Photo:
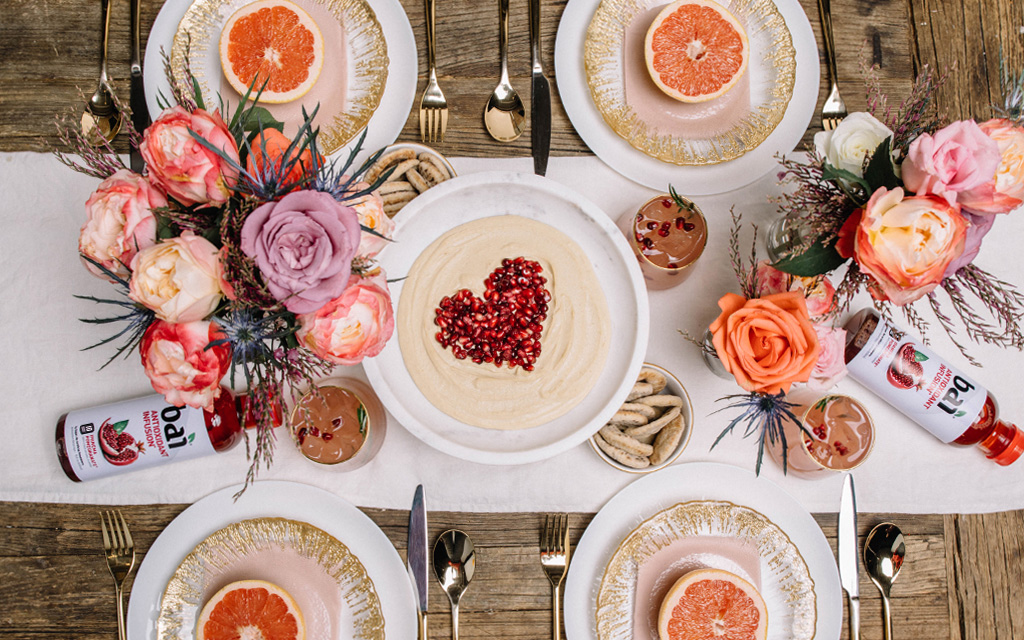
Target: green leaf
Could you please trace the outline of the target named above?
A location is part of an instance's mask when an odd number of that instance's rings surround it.
[[[193,442],[195,437],[195,433],[190,433],[187,439],[189,443],[192,443]]]
[[[259,106],[253,106],[244,112],[241,123],[244,131],[249,132],[259,132],[260,130],[273,128],[283,132],[284,123],[275,119],[271,113],[263,107]]]
[[[792,275],[803,277],[813,277],[830,272],[845,263],[847,259],[842,257],[835,248],[836,238],[827,243],[816,241],[803,253],[784,258],[771,265],[776,269]]]
[[[122,420],[112,425],[115,430],[118,434],[122,433],[129,423],[129,420]]]
[[[865,192],[870,193],[870,187],[867,181],[847,170],[837,168],[825,161],[823,168],[822,177],[826,180],[838,181],[860,186]]]
[[[191,76],[193,92],[196,103],[197,108],[205,110],[205,105],[202,94],[201,88],[199,82],[195,76]]]
[[[955,415],[955,417],[962,417],[967,414],[966,413],[966,412],[962,410],[959,410]]]
[[[915,361],[918,362],[923,362],[928,360],[929,359],[926,355],[921,352],[915,350]]]
[[[163,240],[172,238],[177,236],[178,234],[172,226],[169,216],[162,215],[156,213],[155,218],[157,222],[157,230],[156,234],[158,240]]]
[[[891,137],[883,141],[875,150],[865,170],[864,180],[870,185],[869,193],[873,193],[879,188],[893,189],[901,185],[895,171],[891,157]]]

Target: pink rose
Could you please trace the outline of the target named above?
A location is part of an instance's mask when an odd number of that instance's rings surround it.
[[[381,236],[363,230],[357,252],[358,256],[372,257],[376,255],[389,243],[385,238],[390,238],[396,224],[385,214],[383,200],[377,190],[358,199],[348,201],[345,203],[356,211],[359,223],[363,227],[374,231]],[[358,183],[352,188],[359,190],[367,188],[369,185],[365,183]]]
[[[797,291],[804,294],[809,316],[814,318],[826,315],[833,310],[835,299],[835,289],[831,282],[825,277],[801,277],[791,275],[774,268],[768,261],[762,261],[757,268],[757,276],[759,287],[758,295],[774,294],[789,291]]]
[[[962,206],[977,214],[989,214],[1006,213],[1015,209],[1024,203],[1024,127],[1014,125],[1012,121],[1005,119],[992,119],[980,125],[980,129],[996,143],[1002,157],[995,174],[995,180],[962,192],[957,199]]]
[[[150,179],[165,190],[168,195],[186,206],[201,204],[220,206],[227,202],[231,194],[229,187],[237,177],[237,170],[216,153],[205,147],[190,134],[190,129],[214,147],[219,149],[237,165],[239,158],[236,143],[218,111],[211,113],[198,109],[191,113],[178,105],[164,111],[144,132],[140,151],[147,165]]]
[[[138,251],[156,243],[157,222],[153,214],[153,209],[167,206],[167,199],[143,177],[126,169],[121,169],[102,182],[86,203],[87,220],[81,229],[79,241],[79,252],[104,266],[112,272],[126,277],[128,273],[127,266]],[[90,271],[100,277],[107,278],[94,264],[86,263]]]
[[[964,249],[962,254],[948,265],[943,278],[952,276],[963,267],[972,263],[980,250],[982,241],[992,227],[995,221],[995,217],[990,215],[975,215],[964,210],[960,211],[968,223],[965,236]]]
[[[298,340],[321,358],[340,365],[358,364],[365,357],[378,355],[394,332],[394,316],[390,295],[383,277],[363,278],[353,275],[350,280],[349,286],[340,297],[328,303],[315,312],[299,316],[300,327],[297,333]]]
[[[942,281],[947,267],[963,253],[967,223],[958,206],[933,195],[905,197],[902,187],[891,190],[881,187],[871,197],[865,208],[854,213],[841,230],[838,246],[841,256],[852,247],[852,254],[861,270],[871,276],[879,288],[871,294],[902,306],[908,304],[928,294]]]
[[[215,323],[205,321],[181,323],[173,323],[156,320],[145,332],[140,347],[142,364],[155,390],[163,395],[168,402],[177,406],[187,405],[197,408],[210,409],[221,392],[220,381],[226,373],[231,361],[231,351],[227,342],[207,348],[213,341],[226,339],[225,335]]]
[[[327,193],[303,190],[288,193],[280,201],[263,204],[252,212],[246,220],[241,233],[241,249],[248,256],[254,259],[272,295],[295,314],[312,313],[328,302],[342,295],[348,285],[351,274],[351,264],[360,242],[361,234],[357,215],[353,209],[339,203]]]
[[[169,239],[139,252],[131,263],[132,275],[129,285],[129,296],[134,300],[153,310],[160,319],[170,322],[191,322],[204,319],[212,313],[220,303],[222,297],[219,255],[217,248],[203,237],[185,231],[181,236]]]
[[[819,392],[827,391],[837,384],[847,373],[845,361],[846,331],[817,323],[814,327],[821,350],[814,368],[806,384],[809,389]]]
[[[1001,158],[999,147],[973,120],[955,122],[938,131],[934,135],[922,134],[910,144],[907,155],[902,164],[902,175],[905,186],[917,195],[932,194],[943,197],[951,204],[957,203],[958,194],[993,181]]]

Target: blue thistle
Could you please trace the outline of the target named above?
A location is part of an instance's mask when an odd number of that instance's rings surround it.
[[[260,366],[275,366],[278,362],[274,355],[275,343],[292,334],[293,330],[288,324],[280,322],[288,312],[282,312],[265,316],[259,310],[246,308],[236,308],[215,319],[227,338],[211,342],[209,346],[212,347],[227,343],[231,346],[232,358],[232,384],[236,368],[242,369],[247,385],[252,386],[252,373]]]
[[[754,392],[747,394],[735,394],[726,396],[718,400],[735,400],[731,404],[714,412],[715,413],[729,409],[739,409],[743,412],[731,421],[711,446],[712,451],[716,445],[740,423],[747,423],[742,437],[746,438],[758,431],[758,454],[755,471],[758,476],[762,463],[766,440],[772,445],[780,444],[782,452],[782,463],[784,475],[788,468],[788,452],[787,441],[783,426],[784,420],[790,420],[796,424],[802,432],[807,433],[802,423],[792,411],[796,404],[786,401],[784,392],[780,391],[777,395]]]
[[[124,310],[122,314],[100,318],[79,318],[82,322],[99,325],[120,322],[126,323],[122,329],[113,335],[82,350],[87,350],[111,343],[123,337],[125,341],[116,351],[99,369],[103,369],[119,356],[125,353],[125,357],[139,345],[146,331],[155,319],[155,312],[135,302],[128,297],[129,281],[88,256],[81,254],[82,259],[94,266],[123,289],[124,299],[116,299],[98,298],[93,296],[75,295],[74,297],[102,304],[112,305]]]

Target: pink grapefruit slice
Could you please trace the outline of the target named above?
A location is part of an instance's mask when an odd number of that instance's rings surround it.
[[[767,636],[767,610],[763,598],[753,585],[732,573],[716,569],[703,569],[688,573],[678,580],[670,589],[663,601],[659,612],[658,631],[660,640],[765,640]]]
[[[219,45],[222,70],[229,84],[242,96],[253,85],[253,96],[266,83],[258,102],[283,103],[293,101],[306,94],[316,82],[324,63],[323,37],[315,22],[306,11],[288,0],[258,0],[239,9],[229,18],[222,31]]]
[[[735,17],[719,4],[711,0],[678,0],[663,9],[650,26],[645,39],[645,58],[648,71],[653,81],[664,93],[677,100],[690,103],[704,102],[721,96],[737,83],[747,68],[749,55],[749,42],[744,29]]]

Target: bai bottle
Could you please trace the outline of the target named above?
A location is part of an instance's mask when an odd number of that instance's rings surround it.
[[[994,397],[973,379],[952,367],[939,356],[904,331],[888,322],[871,308],[856,313],[846,324],[847,338],[845,358],[850,376],[875,393],[944,442],[964,446],[977,445],[991,459],[1002,466],[1012,464],[1024,451],[1024,433],[1013,424],[1000,420]]]
[[[58,420],[56,428],[56,448],[61,467],[71,480],[79,482],[152,466],[226,451],[236,445],[242,437],[243,425],[240,416],[245,415],[245,395],[236,396],[229,390],[223,387],[210,412],[186,406],[177,407],[168,403],[158,394],[66,413]]]

